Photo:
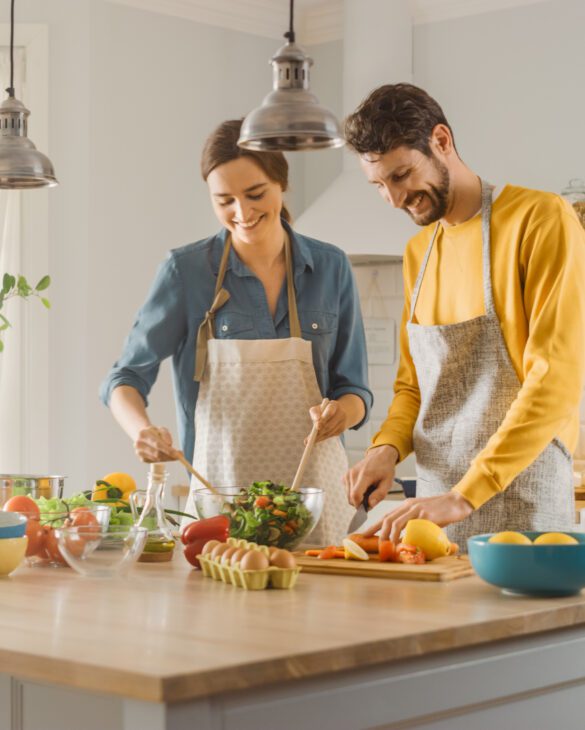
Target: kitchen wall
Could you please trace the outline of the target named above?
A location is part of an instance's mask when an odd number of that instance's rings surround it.
[[[109,471],[128,471],[140,478],[147,470],[137,462],[130,442],[97,399],[98,386],[119,352],[160,262],[169,249],[209,235],[219,229],[198,171],[200,149],[206,135],[223,119],[241,116],[260,103],[272,84],[269,60],[281,41],[214,27],[99,0],[28,0],[17,3],[17,23],[44,23],[49,27],[50,124],[48,152],[62,185],[50,191],[33,191],[26,194],[49,196],[51,298],[53,306],[46,320],[50,335],[49,378],[50,439],[48,464],[32,455],[26,470],[68,474],[68,492],[85,488]],[[317,195],[339,169],[340,159],[322,156],[305,167],[304,155],[289,155],[291,186],[288,202],[294,216],[304,209],[308,195]],[[311,86],[325,103],[341,106],[340,41],[311,47],[316,63]],[[176,432],[170,367],[164,363],[151,400],[152,419]],[[171,481],[185,481],[184,472],[173,465]],[[9,21],[9,5],[0,5],[0,24]],[[30,279],[39,278],[44,272],[30,272]],[[34,107],[30,135],[34,140]]]
[[[585,149],[584,138],[585,98],[583,94],[585,5],[581,0],[555,0],[415,26],[414,39],[414,80],[439,100],[455,132],[455,139],[459,152],[468,165],[494,183],[512,183],[560,193],[572,178],[585,178]],[[576,456],[585,472],[585,400],[581,410],[582,417],[581,438]]]
[[[243,114],[262,99],[271,85],[268,59],[278,46],[278,41],[121,6],[104,0],[24,0],[17,4],[17,23],[44,23],[49,27],[50,122],[48,151],[62,185],[54,190],[26,193],[49,196],[51,298],[54,306],[47,318],[50,337],[50,463],[30,463],[29,469],[68,473],[70,492],[88,486],[95,477],[117,469],[140,475],[130,444],[97,400],[97,386],[117,354],[157,267],[168,249],[206,235],[217,228],[197,171],[199,149],[206,133],[223,118]],[[493,181],[508,181],[558,191],[573,177],[585,176],[585,147],[582,143],[585,98],[581,92],[585,53],[581,40],[585,11],[580,0],[556,0],[414,26],[414,81],[438,97],[454,127],[459,150],[467,163]],[[325,152],[291,156],[291,207],[297,217],[341,170],[341,152]],[[341,40],[309,48],[316,61],[311,85],[322,102],[341,115]],[[175,416],[168,367],[163,367],[152,401],[153,418],[174,428]],[[381,419],[390,399],[391,367],[385,380],[382,364],[372,377],[377,398],[374,420]],[[384,265],[378,275],[387,300],[400,301],[395,276]],[[356,269],[357,280],[367,287],[372,272]],[[8,22],[9,3],[0,4],[0,23]],[[364,444],[352,442],[348,442],[355,457]],[[178,470],[172,479],[184,478]]]

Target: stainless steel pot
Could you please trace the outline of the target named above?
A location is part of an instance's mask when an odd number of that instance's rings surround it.
[[[30,475],[8,474],[0,474],[0,507],[13,496],[20,495],[27,495],[32,498],[36,499],[42,496],[49,498],[55,497],[62,498],[65,478],[66,477],[58,475]]]

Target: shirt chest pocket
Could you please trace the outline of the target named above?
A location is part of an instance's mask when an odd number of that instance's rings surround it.
[[[310,339],[330,336],[336,332],[337,328],[337,314],[324,312],[317,310],[299,310],[298,313],[303,337],[310,336]]]
[[[253,317],[249,315],[236,312],[224,312],[218,313],[215,317],[215,336],[219,339],[255,339],[256,335]]]

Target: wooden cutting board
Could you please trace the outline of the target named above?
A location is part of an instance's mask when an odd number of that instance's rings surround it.
[[[295,554],[298,566],[302,566],[303,572],[379,578],[432,581],[448,581],[472,575],[474,572],[467,556],[448,556],[430,561],[422,565],[412,565],[400,563],[380,563],[376,557],[371,556],[369,561],[362,561],[339,559],[323,560],[299,553]]]

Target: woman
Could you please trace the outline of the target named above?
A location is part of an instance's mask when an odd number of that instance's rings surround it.
[[[160,269],[150,293],[125,344],[124,351],[102,386],[101,397],[132,441],[139,458],[149,463],[177,458],[169,430],[151,424],[146,409],[147,394],[155,381],[161,361],[172,355],[181,447],[187,457],[215,486],[246,485],[262,479],[291,485],[313,420],[319,425],[318,439],[303,482],[326,489],[325,511],[312,539],[332,543],[342,538],[354,510],[347,503],[340,483],[348,462],[338,436],[365,423],[373,399],[368,387],[365,342],[358,297],[349,262],[339,248],[293,233],[282,197],[288,186],[288,165],[282,153],[243,150],[236,145],[242,121],[236,120],[222,123],[207,140],[202,154],[201,173],[208,185],[213,209],[223,229],[217,235],[172,251]],[[320,406],[324,395],[332,402],[322,414]]]

